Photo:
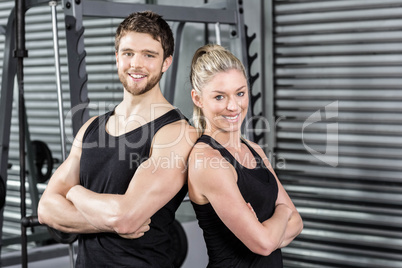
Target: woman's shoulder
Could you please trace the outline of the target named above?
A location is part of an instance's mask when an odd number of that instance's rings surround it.
[[[255,151],[261,158],[264,162],[267,167],[270,168],[271,166],[270,162],[264,150],[261,146],[256,143],[249,140],[243,138],[243,139],[251,148],[255,150]]]
[[[205,198],[201,198],[201,196],[208,196],[208,194],[215,192],[220,192],[222,188],[226,188],[231,184],[235,184],[237,180],[236,172],[233,166],[221,155],[219,151],[207,144],[202,142],[198,142],[194,146],[190,155],[189,160],[188,178],[190,198],[198,204],[205,203]]]
[[[260,153],[265,154],[261,146],[258,144],[245,138],[242,138],[243,140],[244,141],[253,149],[259,154],[261,155],[262,154]]]
[[[208,144],[200,141],[194,145],[192,150],[190,156],[194,161],[198,162],[202,161],[206,163],[213,161],[215,161],[224,159],[223,157],[218,150],[212,147]]]

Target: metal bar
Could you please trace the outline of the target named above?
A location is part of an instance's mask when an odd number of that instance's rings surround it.
[[[54,50],[55,66],[56,78],[58,102],[59,121],[60,131],[61,144],[62,160],[66,160],[66,144],[65,133],[64,116],[63,101],[61,81],[60,59],[59,50],[59,42],[57,24],[57,10],[56,12],[57,1],[50,1],[49,5],[51,8],[52,21],[53,41]],[[74,253],[74,248],[72,243],[69,243],[69,248],[70,268],[75,268]]]
[[[174,53],[173,60],[172,64],[169,70],[169,77],[168,75],[166,79],[167,90],[164,91],[164,95],[167,100],[171,103],[173,104],[175,95],[176,82],[176,78],[178,67],[179,58],[179,54],[181,43],[182,35],[185,24],[184,22],[179,22],[175,30],[175,49],[176,53]]]
[[[295,36],[316,35],[321,35],[326,34],[324,35],[335,34],[347,34],[354,33],[358,34],[365,33],[379,33],[383,34],[383,32],[400,32],[402,29],[399,25],[397,26],[381,27],[377,27],[357,28],[359,27],[354,28],[350,28],[344,27],[346,28],[332,29],[313,30],[293,31],[289,31],[283,30],[279,31],[275,31],[275,36],[278,37],[284,37],[288,36],[291,37]]]
[[[29,189],[31,201],[31,208],[34,214],[36,215],[37,208],[39,201],[39,193],[37,187],[37,169],[34,163],[35,158],[32,147],[31,142],[29,129],[26,110],[24,111],[25,115],[25,123],[24,121],[25,129],[25,139],[26,153],[25,157],[28,164],[28,172],[26,173],[28,180]]]
[[[89,114],[88,105],[89,101],[88,97],[86,64],[85,59],[86,53],[84,49],[84,29],[82,26],[82,17],[75,17],[67,12],[65,16],[67,49],[69,82],[70,88],[70,97],[72,116],[73,135],[75,136],[80,128],[89,118]],[[77,5],[76,9],[80,9],[81,5]]]
[[[14,56],[13,58],[13,53],[16,48],[16,7],[11,10],[6,27],[0,27],[0,32],[6,36],[5,43],[2,73],[0,109],[0,176],[3,181],[5,188],[7,184],[7,174],[11,124],[13,97],[14,79],[17,72],[17,64],[20,64]],[[18,8],[25,14],[26,10],[34,6],[47,2],[47,0],[24,0],[24,6],[18,4]],[[2,229],[4,217],[3,218],[4,208],[0,210],[0,250],[3,243]],[[24,115],[25,118],[20,123],[20,130],[26,131],[26,116]],[[22,50],[17,51],[17,56],[26,56],[24,46]],[[27,261],[24,254],[26,250],[24,246],[22,248],[23,262]],[[19,27],[23,27],[23,23],[19,23]],[[26,139],[22,143],[25,148]],[[19,36],[19,44],[21,45],[21,39]],[[21,230],[26,229],[21,225]],[[23,176],[25,182],[25,170]],[[25,194],[25,187],[22,187],[23,190]],[[31,167],[31,173],[34,173]],[[24,181],[22,185],[26,185]],[[24,216],[20,219],[23,220]],[[28,239],[24,239],[25,242]]]
[[[275,22],[275,26],[284,26],[297,25],[299,26],[305,24],[314,24],[335,23],[340,22],[342,23],[360,21],[371,21],[384,20],[401,19],[402,17],[401,15],[391,15],[391,14],[386,16],[382,15],[369,17],[344,17],[330,18],[332,17],[327,18],[323,18],[312,20],[314,19],[298,20]]]
[[[5,33],[8,38],[5,39],[4,58],[3,63],[0,102],[0,176],[4,185],[6,195],[7,189],[7,175],[9,151],[10,135],[12,111],[13,97],[14,79],[16,72],[16,59],[11,56],[15,47],[15,26],[14,21],[15,13],[15,9],[11,10]],[[2,231],[4,216],[4,208],[0,210],[0,251],[3,244],[3,238]]]
[[[134,4],[128,3],[105,2],[100,1],[82,1],[83,9],[83,16],[123,18],[136,11],[151,10],[163,16],[164,19],[168,21],[187,22],[212,23],[219,22],[223,24],[237,24],[238,20],[236,14],[236,10],[228,9],[222,9],[222,10],[211,8],[187,7],[160,5]]]
[[[362,43],[367,44],[389,44],[394,43],[398,44],[402,43],[402,38],[384,38],[380,40],[373,40],[366,38],[367,39],[360,38],[362,39],[349,39],[351,40],[343,39],[327,41],[320,40],[314,41],[298,41],[290,43],[286,43],[286,45],[285,46],[283,42],[276,42],[275,44],[282,47],[287,47],[308,46],[314,46],[335,45],[361,45]]]
[[[264,132],[264,141],[265,151],[268,157],[271,161],[271,165],[275,168],[276,156],[276,148],[277,144],[276,137],[276,127],[274,107],[274,79],[273,74],[274,58],[274,54],[273,31],[273,17],[263,15],[266,14],[272,14],[273,10],[272,1],[261,1],[261,18],[263,27],[261,27],[261,36],[265,36],[261,40],[261,51],[264,64],[261,64],[262,80],[262,88],[265,89],[262,99],[263,104],[262,106],[263,112],[268,122],[268,126],[269,131]]]
[[[25,44],[25,0],[16,0],[15,5],[16,11],[15,15],[16,27],[16,48],[14,57],[17,57],[17,67],[18,93],[18,104],[19,126],[19,149],[20,155],[19,159],[20,165],[20,195],[21,202],[20,206],[21,212],[21,219],[24,219],[26,215],[26,205],[25,200],[26,196],[25,181],[26,177],[25,158],[25,124],[26,120],[25,111],[24,88],[23,59],[26,55]],[[27,256],[27,240],[26,227],[21,222],[21,243],[22,267],[26,268],[28,263]]]
[[[216,24],[215,22],[215,27],[216,43],[219,45],[221,45],[221,38],[220,23],[218,22]]]
[[[53,41],[54,51],[55,67],[56,83],[57,87],[58,107],[59,116],[60,132],[61,144],[62,160],[64,161],[66,158],[66,148],[65,133],[64,116],[63,101],[61,81],[60,59],[59,50],[59,42],[57,24],[57,15],[56,11],[57,1],[50,1],[49,6],[51,7],[52,23]]]
[[[339,2],[339,6],[320,7],[312,8],[309,6],[302,8],[290,10],[276,10],[275,13],[277,15],[284,15],[303,14],[314,13],[337,12],[357,10],[359,11],[362,10],[374,10],[386,8],[397,8],[402,7],[402,3],[396,3],[392,4],[388,3],[372,3],[368,4],[364,1],[361,1],[361,5],[340,5],[343,4],[348,4],[348,0],[343,2]],[[323,4],[322,0],[317,2],[316,7]]]
[[[316,67],[320,68],[341,67],[349,67],[347,68],[354,67],[380,67],[385,66],[383,67],[397,66],[401,67],[402,66],[402,62],[389,62],[383,61],[361,62],[355,61],[353,62],[347,62],[329,63],[331,62],[325,63],[313,63],[305,64],[299,63],[301,64],[288,63],[274,64],[275,68],[305,68],[310,67],[308,68]],[[306,55],[303,57],[307,57],[310,55]],[[364,54],[357,54],[360,55],[366,55]],[[388,85],[384,85],[385,88]]]

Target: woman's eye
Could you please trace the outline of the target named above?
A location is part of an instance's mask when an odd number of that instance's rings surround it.
[[[219,95],[214,98],[217,100],[222,100],[223,98],[223,96],[221,95]]]

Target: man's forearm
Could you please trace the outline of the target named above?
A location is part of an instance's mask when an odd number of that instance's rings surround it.
[[[80,214],[91,224],[100,230],[104,232],[115,232],[113,226],[111,226],[110,221],[112,220],[113,214],[114,209],[112,208],[114,200],[111,195],[103,194],[99,194],[91,191],[79,185],[78,185],[71,188],[67,195],[67,200],[71,201]],[[116,199],[120,196],[114,195]]]
[[[38,209],[38,218],[40,222],[60,231],[68,233],[95,233],[100,231],[88,222],[83,216],[74,206],[74,205],[63,196],[58,194],[53,194],[41,199]]]

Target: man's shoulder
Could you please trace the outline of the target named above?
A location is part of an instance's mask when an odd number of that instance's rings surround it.
[[[187,121],[183,119],[184,120],[179,120],[171,123],[164,126],[155,134],[153,142],[153,147],[164,148],[168,148],[171,150],[181,150],[181,148],[187,151],[191,149],[197,139],[197,133],[195,128],[190,125]]]

